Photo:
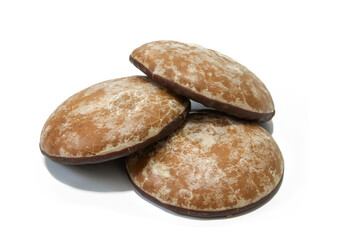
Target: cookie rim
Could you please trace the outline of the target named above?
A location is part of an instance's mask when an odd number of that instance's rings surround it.
[[[64,157],[51,155],[47,153],[41,148],[41,144],[38,145],[42,154],[49,159],[55,162],[72,165],[78,165],[99,163],[125,157],[154,143],[164,138],[174,132],[185,120],[191,109],[191,101],[187,101],[188,105],[181,114],[180,114],[173,120],[161,129],[159,133],[141,142],[118,151],[107,153],[106,154],[83,157]]]
[[[200,218],[227,218],[235,216],[240,215],[246,214],[257,209],[261,207],[271,200],[275,196],[279,190],[282,184],[284,175],[284,167],[281,177],[279,181],[272,191],[266,195],[255,202],[238,208],[234,208],[223,210],[213,210],[215,211],[203,210],[205,211],[199,210],[189,209],[169,204],[162,202],[155,197],[148,193],[143,190],[134,183],[129,173],[127,164],[125,161],[125,169],[129,180],[137,193],[141,195],[141,196],[155,204],[156,206],[161,208],[164,210],[169,210],[174,213],[191,217]]]

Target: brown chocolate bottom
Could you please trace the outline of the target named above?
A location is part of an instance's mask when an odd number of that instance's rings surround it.
[[[123,157],[127,156],[139,150],[144,148],[149,145],[160,140],[169,135],[177,129],[185,120],[187,116],[191,109],[191,104],[190,101],[188,107],[184,111],[184,112],[177,117],[171,122],[167,125],[156,135],[150,138],[149,138],[142,142],[132,146],[126,148],[119,151],[106,154],[102,155],[96,155],[89,157],[69,158],[65,157],[53,156],[48,154],[40,148],[40,150],[44,156],[56,162],[72,165],[91,164],[103,162]]]
[[[271,120],[274,115],[276,111],[268,113],[261,113],[249,111],[235,106],[233,105],[209,98],[205,96],[195,92],[183,86],[168,79],[162,77],[153,73],[141,63],[135,59],[131,55],[129,60],[140,70],[144,73],[151,79],[163,86],[182,96],[184,96],[200,103],[207,107],[213,108],[217,110],[221,111],[239,118],[248,120],[264,122]]]
[[[216,211],[205,211],[188,209],[172,205],[166,204],[157,199],[144,191],[135,184],[134,183],[131,178],[127,168],[127,163],[126,165],[126,172],[130,181],[138,193],[147,199],[163,208],[171,211],[178,214],[183,215],[200,218],[221,218],[228,217],[226,218],[232,217],[236,215],[245,214],[255,210],[259,208],[265,204],[274,197],[280,188],[283,180],[283,175],[275,188],[267,195],[260,199],[258,201],[243,207],[231,209]]]

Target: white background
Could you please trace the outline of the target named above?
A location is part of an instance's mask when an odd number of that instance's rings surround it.
[[[360,180],[359,133],[359,121],[360,41],[360,8],[355,1],[177,1],[2,1],[0,3],[0,144],[1,148],[0,183],[0,239],[226,239],[301,239],[333,237],[339,239],[359,239],[359,186]],[[139,197],[133,190],[117,161],[92,166],[69,167],[50,162],[41,155],[38,146],[41,129],[47,118],[60,103],[76,92],[100,81],[142,73],[129,63],[128,57],[132,50],[144,43],[163,39],[196,43],[223,53],[235,59],[249,68],[267,85],[273,97],[277,111],[273,121],[273,136],[282,150],[285,161],[285,177],[279,192],[270,202],[253,212],[229,219],[203,220],[179,216],[165,211]]]

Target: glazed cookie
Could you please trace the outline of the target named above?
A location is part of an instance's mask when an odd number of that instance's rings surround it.
[[[157,41],[145,44],[133,51],[130,56],[130,61],[150,78],[180,95],[185,96],[204,105],[243,119],[263,121],[264,122],[270,120],[275,114],[274,104],[271,96],[268,90],[261,80],[245,67],[232,59],[218,52],[196,45],[187,44],[173,41]]]
[[[146,149],[129,156],[126,162],[127,171],[131,181],[140,194],[158,204],[177,213],[187,215],[199,217],[225,217],[247,211],[261,205],[271,198],[277,191],[281,184],[284,168],[283,157],[276,143],[270,134],[257,124],[246,122],[220,114],[206,112],[191,113],[183,126],[165,140],[159,142]]]
[[[190,109],[190,103],[187,99],[177,96],[155,83],[149,81],[148,77],[133,76],[101,82],[73,95],[58,107],[51,115],[42,129],[40,141],[40,148],[43,154],[53,161],[69,164],[80,164],[95,163],[110,160],[128,155],[172,133],[185,119]]]

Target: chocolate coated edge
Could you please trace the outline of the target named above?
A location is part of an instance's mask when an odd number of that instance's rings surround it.
[[[230,217],[241,214],[245,214],[257,209],[265,204],[274,197],[280,188],[281,184],[282,184],[284,172],[282,173],[282,177],[277,185],[269,194],[258,200],[258,201],[243,207],[225,210],[215,211],[209,211],[193,210],[180,207],[163,203],[154,197],[147,193],[141,189],[133,182],[131,178],[126,163],[126,172],[130,181],[134,187],[137,192],[147,199],[158,205],[162,207],[178,214],[194,217],[201,218],[217,218]]]
[[[102,155],[98,155],[90,157],[71,158],[54,156],[48,154],[42,150],[40,145],[40,150],[44,156],[56,162],[72,165],[90,164],[103,162],[123,157],[127,156],[153,143],[158,141],[174,132],[185,120],[187,116],[191,109],[191,105],[190,100],[186,109],[177,117],[171,122],[162,129],[158,134],[154,136],[149,138],[142,142],[119,151],[106,154]]]
[[[242,109],[243,108],[236,107],[230,104],[211,99],[205,96],[195,92],[179,84],[158,75],[154,74],[147,68],[141,63],[135,59],[130,55],[129,59],[132,64],[144,73],[151,79],[163,86],[170,89],[174,92],[182,96],[184,96],[200,103],[208,107],[213,108],[226,113],[237,117],[243,119],[264,122],[271,120],[275,114],[275,110],[269,113],[259,113],[246,110]]]

